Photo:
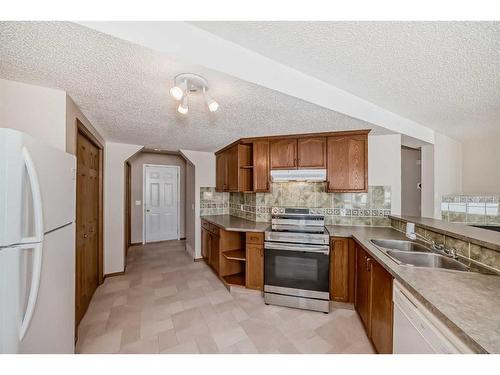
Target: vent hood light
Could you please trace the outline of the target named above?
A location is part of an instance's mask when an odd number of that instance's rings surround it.
[[[274,182],[300,181],[319,182],[326,181],[326,169],[301,169],[297,170],[271,170],[271,180]]]

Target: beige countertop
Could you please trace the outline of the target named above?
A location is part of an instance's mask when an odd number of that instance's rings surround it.
[[[469,272],[462,272],[449,270],[400,266],[369,241],[374,238],[391,239],[404,239],[404,234],[390,228],[336,226],[326,226],[331,236],[352,237],[420,301],[474,351],[480,353],[500,353],[500,277]]]
[[[454,223],[436,219],[410,216],[391,215],[390,218],[397,220],[401,220],[414,223],[424,228],[453,237],[495,250],[500,252],[500,232],[479,228],[464,224]]]
[[[256,222],[248,220],[234,216],[228,215],[210,215],[208,216],[202,216],[201,219],[209,222],[227,231],[255,232],[263,232],[271,225],[268,223]]]

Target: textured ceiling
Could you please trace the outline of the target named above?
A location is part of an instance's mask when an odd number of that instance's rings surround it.
[[[91,122],[104,131],[107,140],[144,145],[148,147],[173,150],[184,149],[212,151],[238,138],[252,136],[373,128],[373,134],[384,134],[388,131],[367,123],[275,91],[258,86],[202,67],[185,64],[145,48],[72,23],[50,22],[0,22],[0,78],[19,81],[66,90]],[[211,94],[220,103],[220,109],[215,113],[209,113],[200,97],[191,98],[188,116],[179,115],[176,110],[177,103],[168,94],[174,75],[183,72],[199,73],[209,80]]]
[[[473,137],[500,136],[500,22],[192,22],[196,26],[347,91],[402,116],[456,138],[464,140]]]

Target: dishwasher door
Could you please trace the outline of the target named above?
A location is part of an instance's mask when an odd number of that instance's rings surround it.
[[[393,343],[393,354],[433,354],[431,353],[444,354],[471,353],[470,349],[462,342],[429,312],[422,304],[397,282],[395,281],[393,291],[394,312]]]

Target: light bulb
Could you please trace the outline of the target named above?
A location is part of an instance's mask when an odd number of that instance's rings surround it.
[[[188,113],[189,108],[188,107],[188,98],[186,94],[182,99],[181,103],[179,104],[178,109],[177,109],[179,113],[184,114],[184,115]]]
[[[210,112],[214,112],[218,110],[219,106],[219,105],[208,93],[206,88],[204,86],[203,88],[203,92],[205,96],[205,100]]]
[[[184,94],[184,93],[181,87],[177,86],[173,86],[170,90],[170,95],[176,100],[180,100],[183,98]]]
[[[218,110],[219,106],[219,105],[215,100],[211,99],[208,103],[208,107],[210,111],[210,112],[214,112]]]

